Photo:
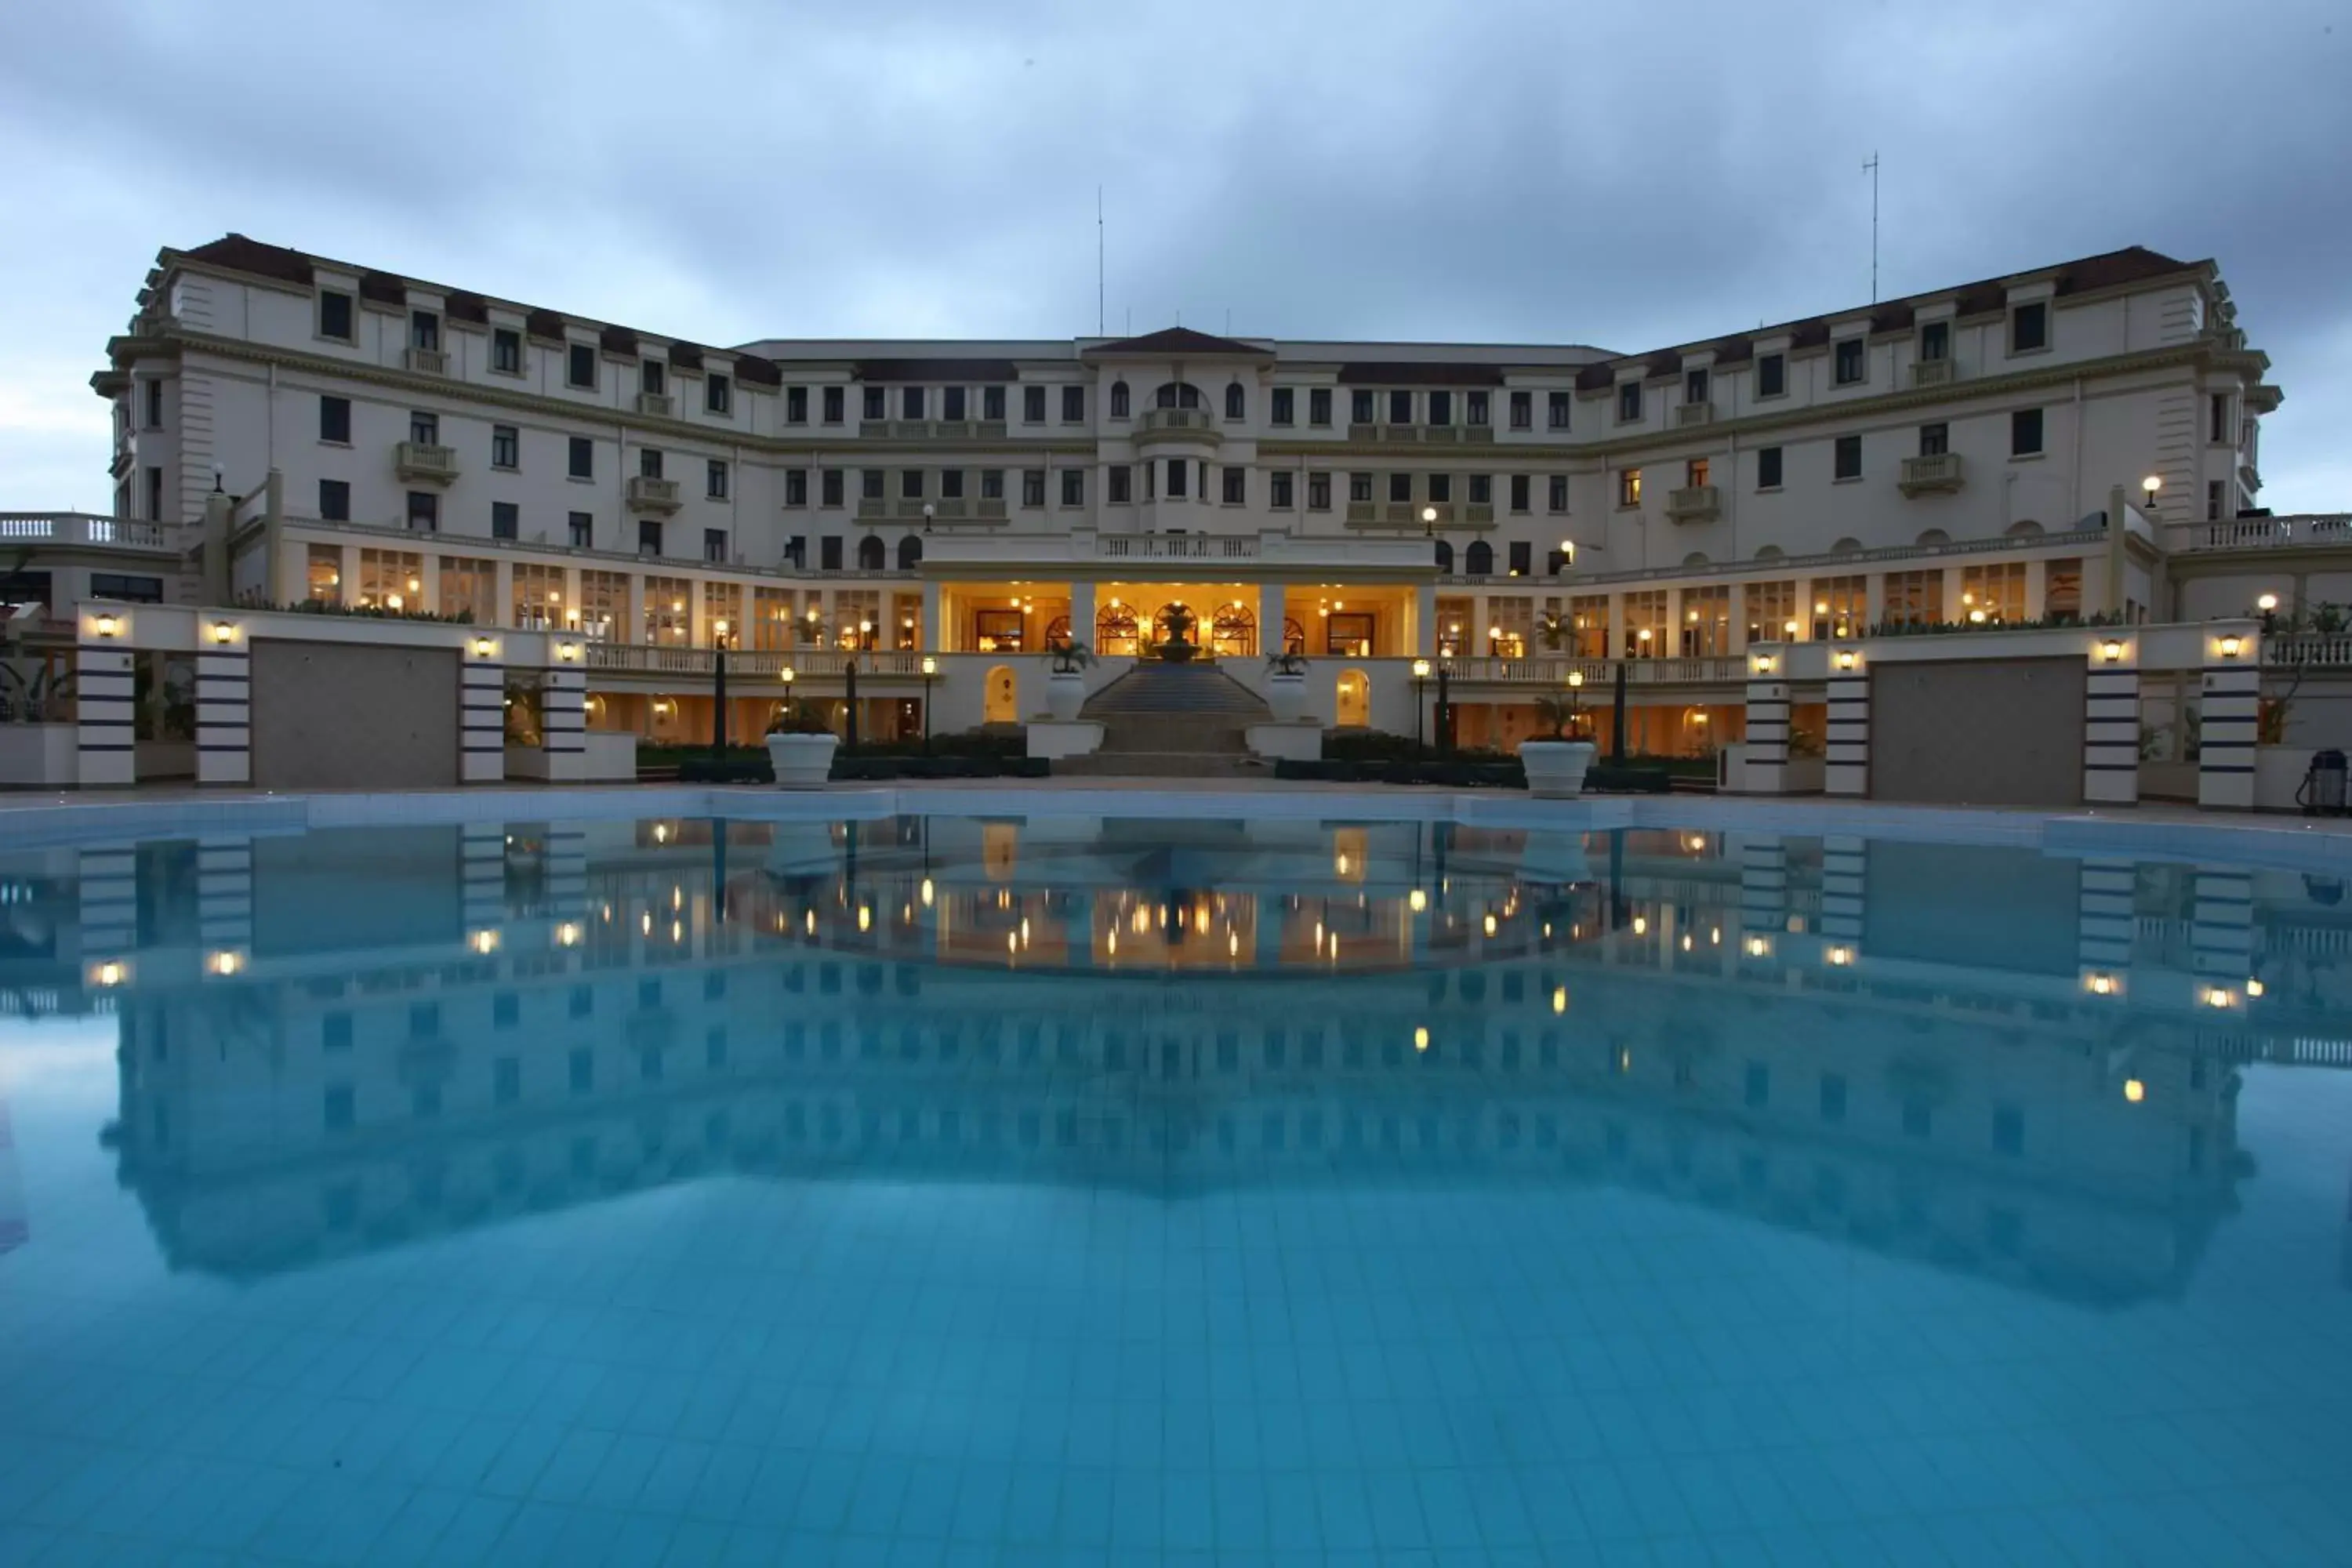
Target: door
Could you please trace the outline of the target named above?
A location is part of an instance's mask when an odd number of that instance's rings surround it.
[[[2083,799],[2087,668],[2080,658],[1998,661],[1879,662],[1872,667],[1869,746],[1872,799],[1993,805],[2063,806],[2079,805]]]
[[[249,698],[252,783],[263,789],[453,787],[459,780],[459,652],[450,648],[420,648],[257,638],[252,645]]]

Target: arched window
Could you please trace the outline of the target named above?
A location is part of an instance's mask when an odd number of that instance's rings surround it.
[[[2038,521],[2030,519],[2017,521],[2005,531],[2010,537],[2033,537],[2041,535],[2045,531]]]
[[[1441,539],[1434,542],[1433,554],[1435,566],[1441,574],[1452,574],[1454,569],[1454,552],[1450,541]]]
[[[1223,658],[1246,658],[1255,656],[1257,650],[1257,627],[1255,615],[1243,603],[1237,601],[1220,605],[1212,619],[1210,645],[1213,656]]]
[[[1351,669],[1340,673],[1335,683],[1335,719],[1338,728],[1360,728],[1369,725],[1370,680],[1362,670]]]
[[[1129,385],[1123,380],[1113,383],[1110,393],[1110,416],[1115,418],[1125,418],[1130,415],[1130,396]]]
[[[860,570],[873,571],[882,569],[886,563],[886,547],[878,537],[870,533],[860,540],[857,550],[857,563]]]
[[[1115,600],[1097,613],[1095,652],[1100,656],[1136,657],[1139,651],[1138,620],[1133,609]]]
[[[1245,394],[1243,385],[1238,381],[1229,384],[1225,395],[1224,416],[1229,420],[1240,420],[1245,416]]]
[[[1465,569],[1468,575],[1478,576],[1491,575],[1494,566],[1494,552],[1491,545],[1482,539],[1472,542],[1465,553]]]
[[[1049,620],[1045,636],[1045,645],[1049,649],[1066,646],[1071,641],[1072,628],[1070,618],[1065,615]]]
[[[1940,529],[1931,528],[1922,531],[1917,537],[1916,543],[1922,546],[1940,545],[1950,542],[1948,533]]]
[[[1771,560],[1783,558],[1785,552],[1780,547],[1771,544],[1765,544],[1758,549],[1754,559],[1762,560]]]
[[[899,570],[908,572],[916,570],[919,565],[924,552],[919,534],[909,533],[900,540],[898,549],[898,565]]]
[[[1196,409],[1203,406],[1203,400],[1197,387],[1188,383],[1169,383],[1162,384],[1157,389],[1154,399],[1156,406],[1162,408],[1179,408]]]
[[[1708,563],[1708,558],[1704,552],[1692,552],[1685,557],[1682,564],[1686,567],[1701,566]]]
[[[1848,536],[1840,538],[1832,545],[1830,553],[1840,555],[1859,553],[1863,548],[1857,539]]]
[[[1303,626],[1297,620],[1286,616],[1283,625],[1283,638],[1284,651],[1293,654],[1303,654],[1306,649],[1306,638]]]
[[[1197,646],[1201,641],[1202,630],[1196,615],[1183,601],[1171,601],[1161,605],[1153,615],[1151,626],[1152,641],[1156,645],[1163,645],[1175,640],[1173,625],[1181,617],[1185,621],[1185,634],[1182,640]]]

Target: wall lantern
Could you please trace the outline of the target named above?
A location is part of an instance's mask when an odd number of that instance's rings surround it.
[[[2242,647],[2242,639],[2235,635],[2225,635],[2219,639],[2218,647],[2222,658],[2231,659],[2238,658]]]
[[[112,614],[101,613],[93,617],[93,629],[98,637],[110,638],[119,636],[121,628],[119,617]]]
[[[477,637],[472,644],[473,650],[478,658],[488,658],[492,656],[496,646],[493,639],[486,636]]]
[[[2102,642],[2099,647],[2100,656],[2103,661],[2110,664],[2117,662],[2122,658],[2125,650],[2123,642],[2119,639],[2108,638]]]
[[[559,659],[565,662],[574,662],[579,658],[581,652],[580,645],[574,642],[565,641],[558,644],[556,649]]]
[[[1776,665],[1772,655],[1760,653],[1754,656],[1753,667],[1757,674],[1770,674]]]
[[[1853,649],[1841,649],[1836,656],[1836,667],[1842,670],[1852,670],[1856,667],[1857,656]]]
[[[2153,509],[2163,482],[2160,477],[2153,473],[2142,479],[2141,485],[2147,506]]]
[[[920,673],[927,678],[936,677],[938,671],[937,659],[931,656],[926,655],[920,662]]]
[[[232,622],[221,621],[214,624],[210,629],[211,637],[215,644],[226,645],[235,642],[236,635],[236,627]]]

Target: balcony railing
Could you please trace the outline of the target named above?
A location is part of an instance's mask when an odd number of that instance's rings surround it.
[[[1668,517],[1677,522],[1711,521],[1720,513],[1720,499],[1718,487],[1707,484],[1677,488],[1669,491],[1666,505]]]
[[[1170,560],[1223,559],[1255,559],[1259,553],[1259,542],[1255,537],[1223,535],[1112,535],[1097,536],[1097,555],[1104,558]]]
[[[2272,667],[2328,669],[2352,671],[2352,636],[2293,635],[2263,638],[2263,661]]]
[[[2352,513],[2245,518],[2171,526],[2167,531],[2168,547],[2173,551],[2227,551],[2352,544]]]
[[[1950,384],[1956,378],[1955,363],[1948,359],[1916,361],[1912,366],[1912,384],[1916,388],[1934,388]]]
[[[1675,413],[1675,421],[1678,426],[1685,427],[1707,425],[1711,422],[1714,412],[1711,403],[1685,403],[1677,406]]]
[[[437,375],[446,374],[446,355],[444,351],[411,346],[404,352],[404,367],[412,372]]]
[[[678,481],[644,475],[628,477],[625,491],[626,505],[635,510],[675,512],[681,505]]]
[[[1004,420],[861,419],[858,427],[859,437],[869,439],[930,440],[1001,440],[1006,437],[1007,426]]]
[[[669,395],[641,391],[635,397],[635,410],[640,416],[669,417],[675,414],[675,399]]]
[[[707,681],[714,675],[714,650],[705,647],[591,641],[586,644],[586,668],[617,674],[696,677]],[[790,667],[796,680],[843,676],[853,655],[849,650],[811,646],[783,649],[728,649],[727,667],[730,680],[766,678],[776,681],[775,695],[782,696],[782,670]],[[920,677],[922,652],[908,650],[873,650],[856,654],[861,677]]]
[[[1737,657],[1667,658],[1617,660],[1545,656],[1517,658],[1480,656],[1454,658],[1444,661],[1453,681],[1523,685],[1566,689],[1570,672],[1583,674],[1582,697],[1588,706],[1606,705],[1619,663],[1624,666],[1628,686],[1738,683],[1746,679],[1746,660]]]
[[[1139,436],[1159,433],[1213,433],[1216,422],[1206,409],[1155,408],[1144,410],[1137,421],[1136,433]]]
[[[455,449],[445,446],[411,442],[401,442],[395,449],[394,463],[396,475],[403,480],[448,483],[458,476]]]
[[[177,525],[72,512],[0,512],[0,545],[40,543],[91,547],[167,551],[176,548],[171,535],[178,531]]]
[[[1897,489],[1907,497],[1931,493],[1946,493],[1958,491],[1963,485],[1962,459],[1958,454],[1947,452],[1905,458],[1902,462]]]

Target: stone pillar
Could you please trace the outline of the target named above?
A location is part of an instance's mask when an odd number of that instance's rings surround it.
[[[2255,757],[2260,682],[2258,631],[2252,626],[2222,623],[2207,632],[2200,698],[2199,804],[2201,808],[2249,810],[2253,805]]]
[[[1832,651],[1826,685],[1826,711],[1824,794],[1833,796],[1862,797],[1869,792],[1870,678],[1866,663],[1860,650],[1842,647]]]
[[[1746,838],[1740,846],[1741,888],[1741,926],[1743,932],[1771,937],[1785,928],[1788,906],[1788,884],[1785,842],[1776,836]]]
[[[2095,858],[2084,858],[2078,867],[2078,961],[2087,984],[2094,973],[2108,973],[2112,986],[2121,984],[2114,973],[2130,963],[2136,931],[2135,888],[2137,879],[2135,864],[2128,859]]]
[[[612,640],[619,643],[636,644],[645,642],[645,578],[643,574],[633,572],[627,574],[626,601],[623,610],[624,624],[615,629],[616,634]]]
[[[1785,676],[1783,645],[1758,645],[1749,656],[1750,674],[1746,694],[1746,794],[1776,795],[1785,792],[1790,722],[1790,689]]]
[[[1283,626],[1286,615],[1286,585],[1279,582],[1267,582],[1260,584],[1257,607],[1260,653],[1263,657],[1279,651],[1283,646]]]
[[[544,884],[550,906],[559,917],[583,918],[587,906],[587,837],[585,828],[577,823],[551,825],[544,840]]]
[[[252,942],[253,890],[252,841],[246,837],[199,837],[197,841],[197,909],[200,940],[206,951],[206,973],[223,977],[238,973],[250,954]]]
[[[1612,592],[1608,596],[1608,632],[1607,657],[1612,659],[1620,659],[1626,657],[1626,629],[1623,594]]]
[[[1433,582],[1423,582],[1415,590],[1413,618],[1411,638],[1404,656],[1435,658],[1437,652],[1436,586]]]
[[[504,673],[502,640],[491,635],[467,640],[462,651],[460,704],[461,784],[502,783],[504,776]]]
[[[78,781],[81,788],[126,787],[136,782],[134,649],[125,645],[131,634],[133,610],[118,611],[80,613],[76,665],[79,767]],[[112,636],[101,635],[100,626],[112,627]]]
[[[1090,649],[1095,647],[1097,584],[1091,580],[1082,581],[1073,580],[1068,586],[1069,614],[1072,639],[1086,643]]]
[[[2090,804],[2136,805],[2139,768],[2140,695],[2136,637],[2100,637],[2088,655],[2084,741],[2084,799]]]
[[[127,845],[86,848],[79,851],[77,885],[80,957],[87,962],[127,962],[136,941],[137,908],[137,869],[135,850]]]
[[[2197,1005],[2221,1011],[2243,1006],[2245,982],[2253,975],[2253,910],[2252,873],[2241,868],[2198,868],[2190,931],[2191,968],[2200,984]]]
[[[919,644],[921,651],[935,652],[947,651],[943,633],[941,584],[933,579],[922,584]],[[1074,587],[1073,636],[1087,641],[1091,648],[1093,640],[1090,624],[1081,632],[1075,608],[1075,591]]]
[[[495,626],[514,625],[512,563],[506,555],[499,554],[493,557],[493,600],[487,616],[478,616],[478,624]],[[352,582],[348,563],[345,569],[345,583]]]
[[[585,778],[586,675],[581,661],[582,645],[577,637],[550,635],[547,645],[556,653],[556,662],[541,671],[541,729],[550,782],[580,782]]]
[[[251,781],[250,731],[250,647],[246,627],[226,617],[199,621],[196,665],[196,780],[199,785],[248,785]]]
[[[1866,872],[1866,841],[1857,837],[1826,836],[1822,842],[1822,935],[1850,944],[1858,944],[1864,932]]]
[[[506,826],[499,823],[467,823],[459,827],[462,920],[471,941],[484,931],[496,931],[506,915],[505,861]]]

